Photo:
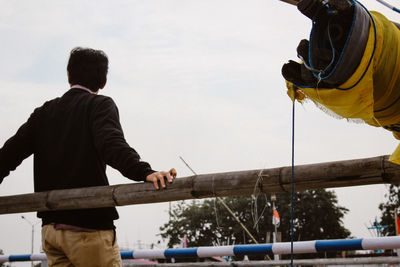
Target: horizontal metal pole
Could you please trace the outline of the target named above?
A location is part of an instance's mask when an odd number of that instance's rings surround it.
[[[119,206],[150,203],[164,202],[180,200],[241,195],[249,195],[254,193],[255,187],[259,192],[272,193],[291,192],[291,166],[267,169],[196,175],[177,179],[165,189],[157,191],[151,183],[139,183],[70,189],[0,197],[0,214],[16,213],[38,211],[45,211],[94,208]],[[295,190],[300,191],[311,189],[327,188],[389,183],[399,184],[400,180],[400,166],[388,161],[388,155],[370,158],[303,165],[295,166]]]
[[[289,260],[275,260],[271,261],[238,261],[222,263],[212,262],[183,263],[179,263],[147,264],[142,264],[134,263],[130,264],[126,261],[124,261],[124,266],[141,267],[233,267],[231,266],[240,267],[254,267],[277,266],[289,266],[292,262]],[[376,264],[396,264],[400,263],[400,257],[365,257],[361,258],[338,258],[316,259],[294,259],[293,264],[294,266],[309,265],[307,266],[336,265],[353,265]]]
[[[121,253],[122,259],[149,259],[192,258],[205,258],[221,256],[263,255],[286,254],[291,254],[291,242],[276,242],[278,243],[266,244],[237,245],[229,246],[207,247],[171,249],[159,250],[140,250],[126,251]],[[293,242],[293,254],[315,253],[334,251],[374,250],[383,249],[393,249],[400,248],[400,236],[392,236],[390,237],[351,239],[322,240]]]
[[[279,1],[285,2],[292,5],[296,5],[297,7],[297,5],[300,0],[281,0]]]
[[[254,267],[277,266],[284,266],[290,265],[290,260],[257,261],[238,261],[222,263],[210,262],[188,263],[167,263],[155,264],[143,263],[135,262],[129,265],[129,260],[124,260],[124,266],[145,267],[230,267],[234,266],[241,267]],[[295,266],[302,265],[353,265],[376,264],[400,264],[400,257],[391,257],[373,257],[351,258],[336,258],[314,259],[294,259],[293,262]],[[47,261],[45,254],[36,254],[36,258],[30,261]]]
[[[169,259],[173,258],[177,259],[182,258],[208,258],[222,256],[266,255],[281,254],[291,254],[291,242],[276,242],[278,243],[264,244],[242,245],[211,247],[182,248],[176,249],[152,250],[144,250],[122,251],[121,256],[122,260],[133,259]],[[314,253],[335,251],[376,250],[381,249],[396,249],[400,248],[400,236],[391,236],[389,237],[354,239],[317,240],[311,241],[299,241],[293,243],[293,253],[297,254]],[[25,254],[23,255],[12,255],[0,256],[0,262],[15,261],[25,261],[46,260],[45,254]]]

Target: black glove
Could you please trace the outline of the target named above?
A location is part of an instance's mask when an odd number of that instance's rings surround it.
[[[289,63],[284,64],[282,68],[282,74],[286,80],[291,82],[297,85],[304,85],[309,84],[305,81],[308,80],[312,79],[312,73],[311,73],[303,66],[295,61],[289,60]],[[304,40],[301,40],[297,48],[297,53],[299,58],[301,58],[307,62],[308,60],[308,40],[302,39]]]
[[[291,82],[296,85],[300,86],[315,87],[323,87],[327,85],[322,81],[318,84],[318,79],[316,78],[311,70],[307,69],[305,65],[309,63],[308,57],[309,41],[303,38],[300,42],[297,48],[298,57],[306,63],[304,64],[300,64],[289,59],[289,63],[284,64],[282,68],[282,74],[286,80]],[[316,54],[318,55],[319,63],[322,65],[326,64],[325,66],[329,64],[330,56],[330,51],[326,50],[319,49]],[[315,71],[315,74],[318,75],[318,71]],[[316,66],[316,68],[320,66]]]

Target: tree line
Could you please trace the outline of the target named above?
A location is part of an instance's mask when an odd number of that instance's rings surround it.
[[[214,199],[205,200],[181,201],[174,205],[170,212],[170,220],[160,227],[160,234],[163,239],[168,241],[168,246],[173,247],[179,245],[186,234],[188,247],[241,244],[255,244],[243,229],[222,205]],[[350,238],[350,231],[343,226],[343,217],[349,211],[345,207],[339,206],[335,192],[322,189],[296,192],[294,196],[294,240],[299,241],[321,239]],[[225,197],[223,200],[251,233],[260,244],[268,241],[268,233],[274,232],[274,226],[272,220],[272,207],[270,197],[264,194],[256,196],[250,196]],[[280,224],[278,229],[282,237],[282,242],[290,241],[290,204],[291,194],[278,194],[275,203],[276,208],[280,216]]]
[[[204,200],[182,201],[175,203],[170,211],[170,220],[160,227],[160,235],[163,240],[168,240],[168,247],[174,247],[178,246],[186,234],[188,247],[241,244],[249,244],[254,243],[242,228],[223,206],[215,199],[208,199]],[[330,239],[352,238],[351,233],[343,224],[343,219],[348,209],[339,205],[336,194],[332,191],[320,189],[318,190],[308,190],[295,193],[294,206],[294,241]],[[274,226],[272,220],[272,208],[270,196],[261,194],[256,196],[239,196],[222,198],[225,203],[233,210],[235,214],[256,239],[259,243],[272,242],[268,235],[274,231]],[[390,185],[385,202],[379,204],[381,214],[379,224],[389,226],[382,231],[382,236],[395,235],[394,210],[400,208],[400,187],[395,185]],[[275,204],[280,217],[280,224],[278,230],[281,234],[282,242],[290,241],[290,193],[282,193],[277,195]]]

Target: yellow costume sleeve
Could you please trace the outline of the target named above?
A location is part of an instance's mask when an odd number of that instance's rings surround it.
[[[368,40],[360,63],[357,68],[348,80],[336,88],[299,88],[287,81],[288,94],[292,100],[295,99],[301,102],[305,99],[310,99],[314,102],[318,103],[339,116],[343,118],[354,118],[361,119],[371,126],[382,127],[393,132],[394,136],[400,140],[400,31],[393,23],[377,12],[370,12],[375,23],[370,23]],[[391,156],[390,161],[400,165],[400,145]],[[372,56],[372,61],[369,65],[369,63]],[[351,88],[346,90],[341,89]]]

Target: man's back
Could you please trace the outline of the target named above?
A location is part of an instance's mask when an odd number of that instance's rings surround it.
[[[33,114],[34,136],[35,191],[41,191],[102,185],[109,185],[105,173],[105,165],[104,161],[97,151],[94,144],[93,133],[97,129],[93,129],[94,114],[96,106],[102,102],[107,98],[102,96],[94,95],[79,89],[71,89],[61,97],[47,102]]]
[[[8,139],[0,151],[0,182],[21,164],[24,159],[34,153],[34,186],[36,192],[52,190],[109,185],[105,172],[107,164],[118,170],[127,178],[138,181],[147,181],[153,183],[156,189],[165,188],[165,179],[171,183],[177,172],[173,168],[168,172],[154,172],[147,162],[142,162],[137,152],[126,143],[119,120],[117,107],[111,98],[97,95],[98,91],[106,86],[108,67],[108,59],[103,51],[77,47],[72,50],[67,68],[68,80],[72,88],[61,97],[51,100],[35,110],[26,123],[22,125],[14,136]],[[49,266],[121,266],[121,260],[116,239],[115,227],[113,221],[119,217],[115,207],[77,210],[62,210],[39,212],[38,217],[42,218],[42,246],[47,256]]]
[[[117,169],[125,176],[133,180],[144,181],[147,176],[154,172],[148,163],[140,161],[139,155],[126,143],[120,123],[117,107],[111,98],[94,94],[78,88],[72,88],[60,98],[54,99],[45,103],[42,107],[36,109],[25,124],[21,126],[16,135],[9,139],[0,151],[0,173],[8,174],[9,170],[13,170],[30,154],[34,153],[34,186],[36,192],[61,189],[108,185],[105,169],[107,164]],[[61,211],[39,212],[37,216],[43,219],[43,225],[51,223],[63,223],[91,229],[113,229],[113,220],[119,218],[115,208],[101,208],[78,211]]]
[[[47,102],[41,107],[35,110],[29,126],[33,128],[34,178],[35,192],[62,189],[108,185],[108,181],[105,173],[106,165],[101,154],[96,149],[94,135],[97,139],[104,138],[103,125],[96,128],[96,117],[99,125],[99,108],[106,109],[115,109],[115,114],[109,115],[111,121],[118,119],[116,108],[110,98],[103,96],[95,95],[80,89],[71,89],[61,97]],[[93,229],[109,229],[113,227],[113,221],[119,217],[114,207],[98,209],[48,212],[39,212],[38,216],[43,218],[43,224],[54,223],[63,223]],[[112,128],[113,131],[118,131],[118,128]],[[113,122],[119,124],[118,120]]]

